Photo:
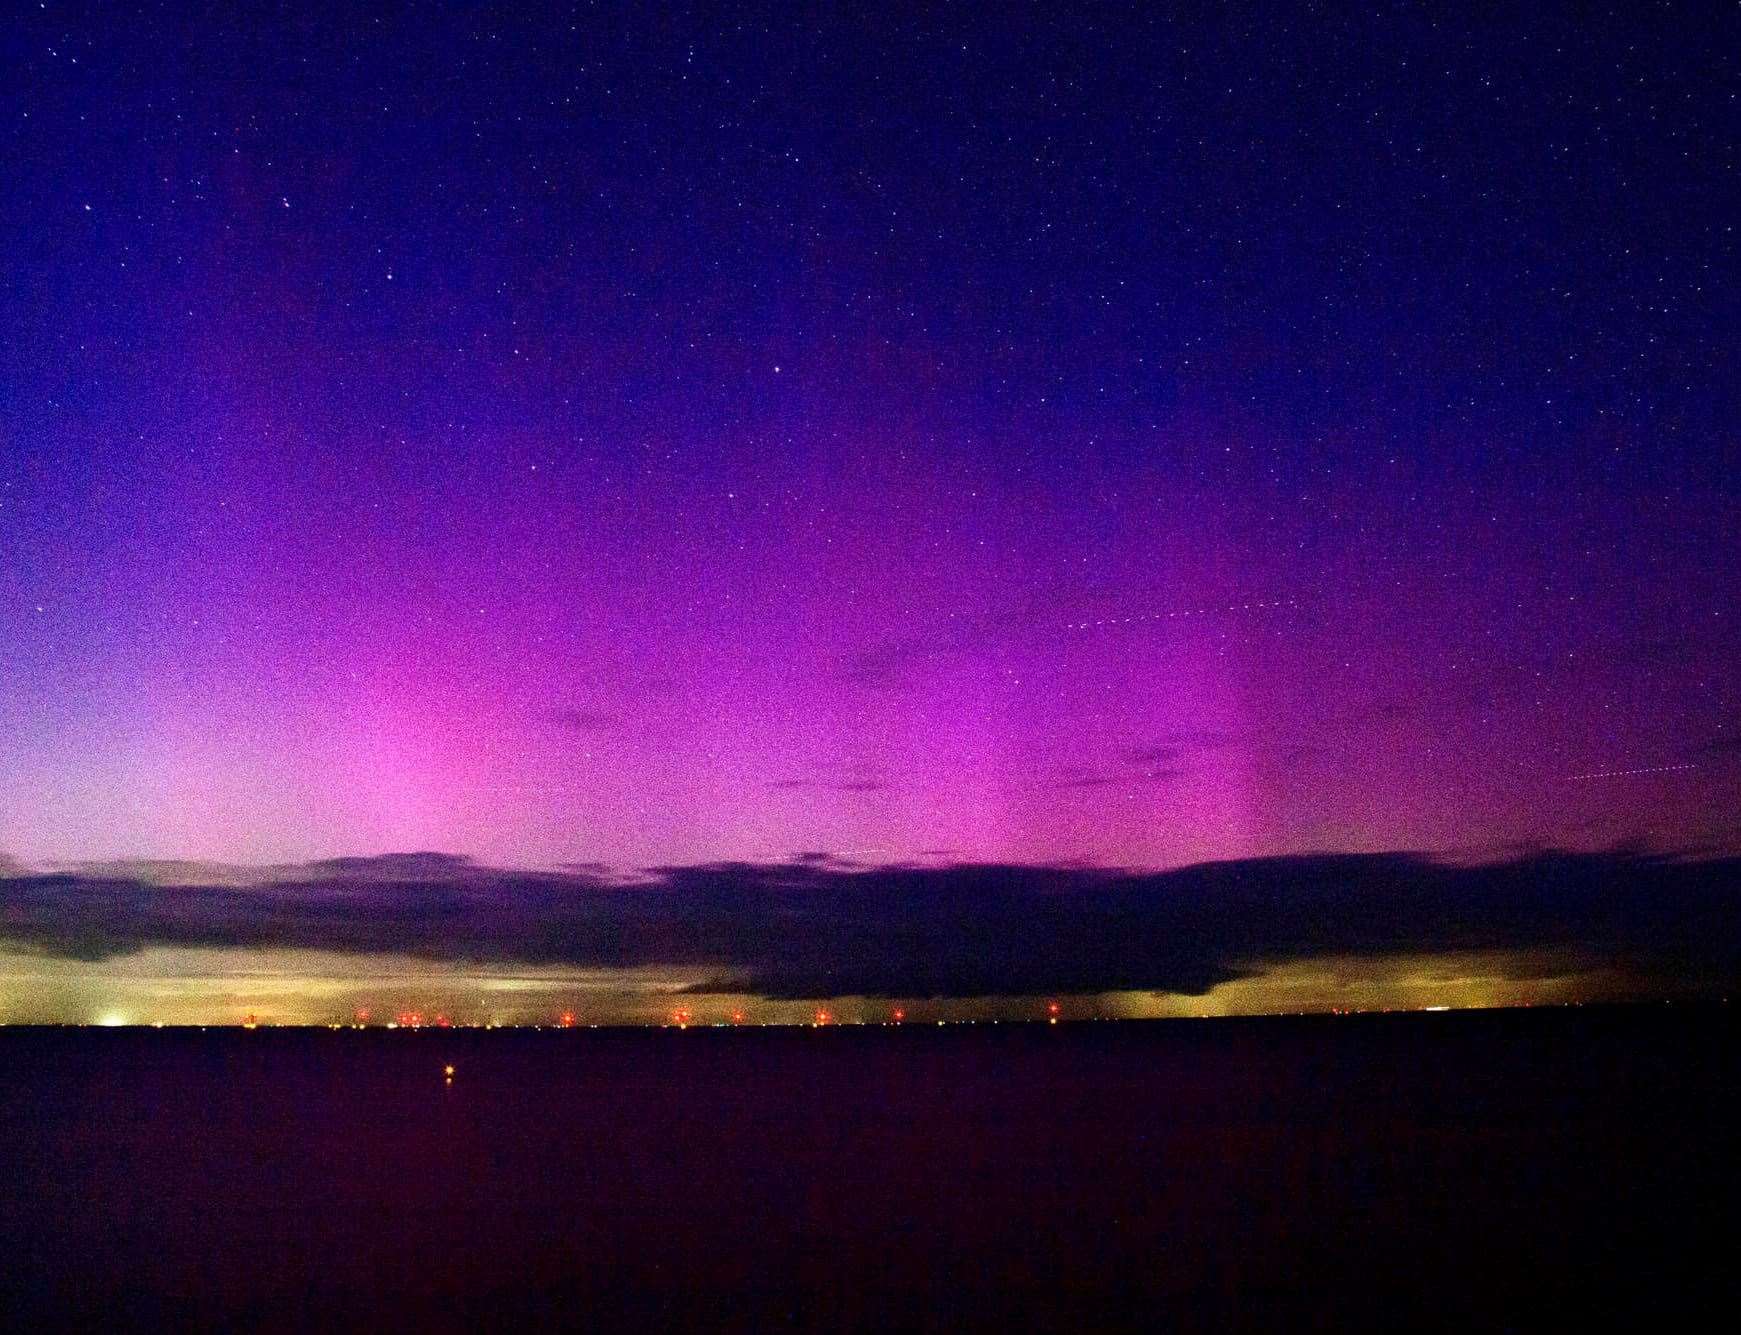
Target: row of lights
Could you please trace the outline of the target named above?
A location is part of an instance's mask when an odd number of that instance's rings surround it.
[[[1274,1012],[1278,1016],[1330,1015],[1335,1016],[1452,1011],[1463,1007],[1441,1005],[1370,1008],[1338,1007],[1323,1011]],[[396,1018],[385,1023],[385,1029],[452,1028],[454,1023],[443,1013],[426,1020],[421,1012],[400,1012]],[[328,1023],[329,1030],[369,1028],[370,1011],[358,1010],[353,1024]],[[120,1013],[108,1012],[94,1023],[106,1027],[126,1027],[134,1023]],[[836,1017],[828,1009],[818,1009],[806,1023],[813,1028],[836,1024]],[[669,1026],[685,1029],[696,1022],[691,1011],[678,1010],[670,1013]],[[1051,1001],[1046,1008],[1047,1024],[1058,1025],[1061,1017],[1061,1005]],[[905,1010],[896,1007],[880,1025],[901,1025],[907,1018]],[[565,1011],[556,1019],[557,1027],[572,1028],[578,1024],[574,1012]],[[247,1013],[240,1022],[242,1028],[252,1030],[262,1024],[255,1013]],[[733,1026],[747,1024],[745,1012],[735,1009],[729,1017]],[[497,1029],[505,1026],[493,1021],[483,1024],[463,1027]],[[1585,1005],[1582,1000],[1547,1004],[1579,1008]],[[979,1024],[979,1020],[948,1021],[936,1020],[939,1028],[950,1023]],[[1524,1001],[1505,1008],[1532,1008],[1540,1003]],[[150,1022],[150,1027],[162,1029],[166,1024],[160,1020]],[[1190,1018],[1204,1019],[1217,1018],[1209,1014],[1199,1014]],[[544,1028],[541,1024],[508,1027]],[[1673,999],[1663,999],[1663,1005],[1674,1005]],[[993,1019],[984,1023],[999,1024],[1001,1020]],[[1729,1005],[1729,998],[1723,997],[1722,1004]],[[203,1030],[211,1026],[202,1024],[197,1027]],[[589,1028],[600,1027],[594,1022]]]
[[[427,1018],[419,1011],[400,1012],[386,1027],[390,1029],[452,1028],[452,1020],[443,1012]],[[686,1029],[696,1022],[692,1011],[680,1008],[669,1013],[669,1026]],[[811,1018],[810,1027],[818,1028],[836,1024],[836,1018],[833,1012],[825,1008],[818,1008]],[[563,1011],[557,1018],[558,1028],[572,1028],[576,1026],[577,1018],[573,1011]],[[368,1027],[372,1013],[366,1009],[359,1009],[355,1014],[353,1028]],[[1055,1025],[1060,1021],[1060,1003],[1052,1002],[1047,1005],[1047,1023]],[[900,1025],[908,1018],[904,1009],[897,1007],[890,1011],[886,1023]],[[747,1013],[740,1009],[731,1011],[730,1020],[734,1026],[747,1023]],[[250,1030],[258,1027],[257,1015],[250,1013],[243,1018],[242,1027]],[[342,1028],[337,1023],[329,1028]]]

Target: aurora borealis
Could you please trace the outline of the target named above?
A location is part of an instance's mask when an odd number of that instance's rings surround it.
[[[0,183],[0,1019],[68,1019],[219,1019],[272,1004],[286,1020],[438,991],[484,1016],[483,991],[519,980],[538,998],[506,1019],[596,993],[610,1017],[647,1018],[730,963],[752,1005],[870,993],[838,919],[818,938],[742,907],[792,867],[873,899],[874,941],[919,933],[923,959],[1005,958],[1007,976],[895,973],[915,996],[1110,995],[1159,1014],[1270,975],[1412,1004],[1717,987],[1736,966],[1732,938],[1687,964],[1688,924],[1733,921],[1728,870],[1689,909],[1663,863],[1729,868],[1741,842],[1741,511],[1736,491],[1734,13],[1696,23],[1548,8],[1518,18],[1164,12],[1147,6],[916,7],[870,18],[746,6],[612,15],[541,7],[308,7],[295,16],[46,4],[20,14],[4,41],[5,167]],[[1209,971],[1026,974],[1007,899],[955,916],[922,912],[989,867],[995,887],[1152,875],[1206,864],[1259,869],[1244,933],[1130,908],[1145,928],[1213,936]],[[1484,880],[1431,876],[1433,901],[1382,940],[1332,926],[1282,933],[1342,854],[1458,868],[1523,866],[1555,849],[1629,885],[1622,920],[1574,894],[1490,939],[1456,911]],[[523,897],[556,877],[567,894],[640,878],[675,896],[669,920],[612,960],[621,927],[556,915],[562,949],[526,945]],[[369,886],[362,934],[277,932],[284,886]],[[151,897],[229,885],[223,923],[170,931]],[[509,925],[450,939],[436,902],[456,880]],[[825,937],[839,951],[788,997],[760,970]],[[383,927],[378,859],[425,849],[468,861],[402,876]]]

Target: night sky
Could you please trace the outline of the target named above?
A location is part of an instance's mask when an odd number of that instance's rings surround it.
[[[1696,912],[1665,863],[1741,853],[1741,451],[1736,442],[1738,14],[1733,6],[1528,7],[1510,20],[1416,7],[907,6],[674,9],[508,6],[83,7],[22,8],[0,41],[0,947],[0,1018],[321,1017],[363,995],[524,1019],[571,998],[644,1019],[676,988],[749,998],[1096,995],[1115,1012],[1279,1005],[1251,988],[1308,971],[1307,1001],[1549,998],[1735,978],[1736,942],[1690,963],[1683,947],[1734,902],[1735,863],[1704,863]],[[1209,862],[1251,887],[1234,925],[1197,916],[1219,885],[1144,877]],[[1489,867],[1533,907],[1488,932],[1491,885],[1439,870]],[[1333,926],[1401,896],[1415,907],[1377,935]],[[663,894],[657,928],[633,929],[627,894]],[[354,892],[352,920],[303,908]],[[188,885],[235,898],[161,907]],[[551,894],[618,905],[574,917]],[[1213,943],[1182,964],[1172,932]],[[472,927],[447,931],[457,884]]]

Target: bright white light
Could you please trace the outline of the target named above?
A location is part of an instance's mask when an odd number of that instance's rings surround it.
[[[130,1024],[127,1016],[119,1012],[110,1011],[103,1014],[95,1021],[99,1025],[105,1027],[122,1027]]]

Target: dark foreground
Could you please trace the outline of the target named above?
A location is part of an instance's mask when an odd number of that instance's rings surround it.
[[[999,1028],[589,1032],[0,1031],[0,1311],[11,1329],[943,1329],[1008,1330],[1659,1327],[1672,1311],[1729,1324],[1737,1198],[1737,1041],[1730,1010],[1673,1008]]]

